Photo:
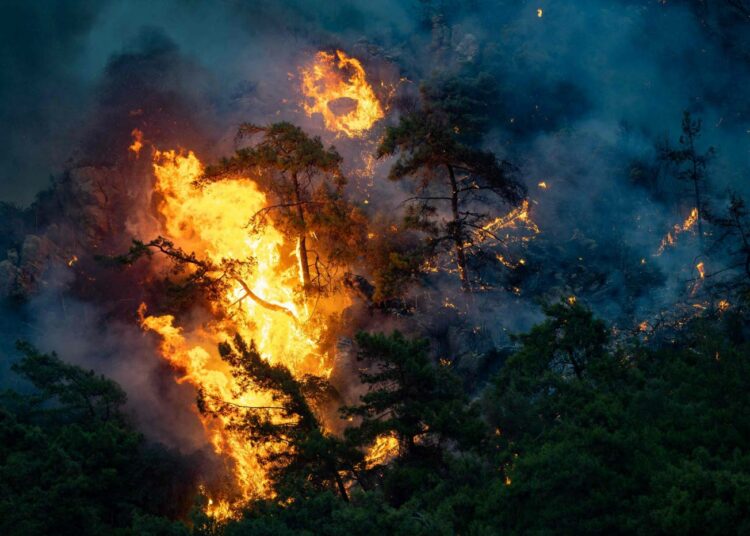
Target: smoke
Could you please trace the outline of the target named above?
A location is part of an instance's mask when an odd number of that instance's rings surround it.
[[[377,126],[364,141],[337,138],[299,108],[298,68],[318,50],[339,47],[362,59],[370,75],[398,86],[399,96],[416,94],[417,85],[437,71],[491,74],[499,96],[485,145],[517,165],[530,192],[532,216],[542,230],[525,251],[525,268],[495,275],[498,289],[465,301],[452,274],[433,279],[430,288],[409,297],[420,306],[412,317],[395,319],[357,311],[353,324],[383,330],[395,327],[432,336],[436,355],[471,360],[485,350],[508,344],[508,333],[524,330],[540,318],[538,301],[576,294],[608,319],[625,323],[647,318],[685,292],[694,276],[697,242],[686,239],[660,257],[655,254],[662,236],[683,219],[691,205],[677,181],[659,164],[655,145],[666,136],[676,143],[683,109],[704,120],[699,149],[719,148],[710,166],[709,194],[718,206],[730,188],[750,195],[750,60],[750,24],[721,2],[703,10],[704,2],[616,1],[440,1],[268,2],[123,1],[7,2],[0,29],[0,120],[0,200],[31,206],[30,210],[3,209],[0,260],[0,291],[11,276],[27,302],[0,312],[0,351],[9,356],[11,339],[27,338],[44,350],[55,350],[66,360],[106,374],[123,384],[139,427],[155,439],[188,452],[205,448],[205,438],[192,411],[194,392],[186,385],[177,385],[134,320],[136,305],[148,298],[142,284],[151,272],[141,265],[126,275],[93,261],[94,254],[122,253],[131,237],[150,238],[159,227],[153,216],[148,162],[134,160],[126,151],[133,128],[143,131],[147,142],[161,148],[190,147],[207,163],[231,152],[239,123],[291,120],[337,147],[346,159],[352,198],[367,201],[370,214],[397,222],[408,187],[386,181],[387,160],[365,171],[383,125]],[[390,103],[391,121],[400,113],[399,100]],[[37,196],[55,174],[54,186]]]

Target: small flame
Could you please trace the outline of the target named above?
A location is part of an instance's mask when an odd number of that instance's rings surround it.
[[[397,456],[399,452],[399,443],[397,438],[392,434],[385,434],[377,437],[373,445],[366,454],[365,461],[366,467],[369,469],[378,465],[382,465],[386,464]]]
[[[656,256],[660,256],[664,252],[666,248],[674,246],[677,240],[677,236],[692,229],[698,221],[699,213],[697,208],[693,208],[688,216],[682,224],[676,224],[670,232],[663,238],[657,251]]]
[[[133,138],[133,143],[129,146],[129,150],[133,152],[137,159],[143,146],[143,132],[136,128],[132,130],[131,135]]]
[[[697,270],[701,279],[705,279],[705,267],[704,262],[699,262],[696,266],[696,270]]]
[[[496,218],[482,227],[477,233],[481,237],[484,235],[489,236],[490,233],[496,235],[502,230],[524,228],[534,234],[538,234],[541,232],[539,228],[530,216],[529,201],[524,199],[520,206],[512,210],[508,213],[502,216]]]

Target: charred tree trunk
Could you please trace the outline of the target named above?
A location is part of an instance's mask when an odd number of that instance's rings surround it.
[[[310,272],[308,258],[306,243],[306,225],[304,211],[302,203],[298,178],[296,172],[292,177],[294,189],[294,202],[296,205],[297,214],[302,230],[298,237],[298,253],[301,276],[305,292],[309,291],[311,284]]]
[[[349,502],[349,497],[344,483],[338,471],[334,471],[335,479],[339,492],[342,498],[345,502]]]
[[[694,199],[697,212],[697,223],[698,227],[699,241],[702,248],[703,238],[703,227],[702,223],[703,215],[701,201],[700,188],[701,172],[699,169],[698,156],[696,153],[695,148],[694,135],[688,122],[687,138],[688,142],[690,163],[692,167],[690,178],[693,183],[694,189]]]
[[[700,191],[699,184],[699,177],[697,174],[697,169],[695,169],[695,162],[694,165],[694,173],[693,177],[694,191],[695,203],[697,211],[697,219],[699,240],[702,245],[703,239],[703,230],[702,219],[703,215],[702,212]]]
[[[466,292],[471,291],[470,287],[466,262],[465,250],[460,230],[461,230],[460,217],[458,203],[458,187],[453,167],[447,164],[451,186],[451,204],[453,219],[453,226],[452,233],[455,246],[458,270],[461,282],[462,290]]]

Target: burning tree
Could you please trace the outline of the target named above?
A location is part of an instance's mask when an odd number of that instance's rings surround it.
[[[203,393],[199,394],[198,405],[202,412],[221,414],[229,419],[230,427],[264,450],[264,459],[269,465],[269,478],[278,499],[299,498],[308,491],[330,490],[337,492],[342,499],[349,500],[346,484],[363,457],[360,451],[349,447],[340,439],[326,432],[316,412],[315,405],[319,408],[335,394],[327,382],[318,376],[308,375],[297,379],[284,364],[273,365],[261,357],[253,343],[247,345],[238,335],[233,342],[220,343],[219,350],[222,357],[231,367],[233,375],[240,389],[250,390],[257,389],[270,393],[275,406],[246,406],[223,400],[215,400],[207,406]]]
[[[275,226],[287,236],[296,239],[300,279],[306,292],[331,288],[335,269],[339,268],[352,259],[364,228],[362,215],[342,197],[346,180],[340,169],[342,158],[333,146],[325,149],[319,137],[311,138],[300,128],[287,122],[282,122],[263,127],[247,123],[241,126],[237,135],[238,139],[249,138],[260,134],[262,139],[253,145],[237,150],[234,156],[224,159],[217,165],[208,167],[201,182],[205,183],[234,177],[243,172],[253,171],[257,174],[256,182],[275,198],[275,203],[256,212],[250,219],[250,229],[257,229],[271,218]],[[310,247],[309,238],[315,240],[317,248]]]
[[[661,157],[675,166],[677,170],[676,175],[677,179],[691,184],[693,191],[694,205],[697,210],[697,220],[699,239],[703,240],[703,223],[705,209],[703,195],[707,178],[707,164],[716,151],[711,147],[704,153],[699,153],[695,145],[701,131],[702,125],[702,120],[693,120],[690,113],[685,111],[683,115],[682,126],[682,134],[679,139],[680,148],[675,148],[667,143],[661,149]]]
[[[476,245],[477,239],[496,238],[487,226],[495,217],[493,199],[513,204],[519,204],[525,195],[525,188],[512,176],[514,168],[507,162],[501,161],[491,152],[474,147],[473,142],[479,121],[470,113],[471,99],[455,99],[456,91],[445,94],[423,88],[421,109],[402,116],[398,125],[389,127],[377,151],[377,158],[398,154],[389,174],[389,179],[397,181],[410,177],[415,181],[416,195],[406,200],[409,205],[406,223],[428,233],[430,246],[436,251],[445,242],[452,243],[463,291],[470,291],[471,285],[467,264],[467,248]],[[448,205],[451,213],[447,220],[440,214],[439,207]]]
[[[127,253],[113,258],[115,262],[125,265],[131,265],[144,256],[149,257],[155,252],[161,252],[174,263],[172,274],[183,277],[180,282],[171,286],[173,290],[185,291],[202,290],[212,302],[220,303],[220,298],[230,292],[233,285],[238,284],[245,293],[239,299],[249,298],[258,305],[269,310],[284,313],[296,322],[298,320],[293,311],[281,305],[265,300],[252,290],[246,280],[254,269],[254,259],[223,259],[218,263],[206,258],[199,257],[193,252],[187,252],[176,245],[170,240],[160,236],[148,242],[133,240],[133,244]]]

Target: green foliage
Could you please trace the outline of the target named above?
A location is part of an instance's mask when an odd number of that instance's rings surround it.
[[[414,181],[414,196],[406,201],[410,204],[405,220],[409,227],[425,232],[431,249],[436,253],[448,245],[453,248],[463,289],[469,291],[471,286],[466,257],[467,245],[476,245],[493,234],[485,228],[490,220],[498,215],[494,205],[499,202],[518,204],[525,195],[525,188],[514,177],[514,168],[507,162],[498,160],[495,154],[476,147],[483,120],[472,113],[482,109],[470,95],[482,94],[478,91],[460,91],[463,81],[448,79],[431,86],[422,87],[421,109],[401,116],[398,125],[388,127],[376,153],[377,157],[397,156],[389,172],[389,179],[396,181],[411,177]],[[452,215],[449,219],[442,218],[439,207]]]
[[[547,309],[551,318],[522,339],[523,347],[506,365],[486,399],[490,418],[500,431],[499,446],[506,451],[505,461],[512,484],[501,488],[496,502],[505,527],[515,534],[540,532],[590,534],[612,533],[687,534],[727,534],[745,526],[748,502],[746,446],[750,437],[750,424],[742,409],[750,400],[747,393],[748,343],[736,347],[728,343],[720,326],[707,322],[695,322],[680,346],[649,349],[636,345],[620,350],[606,348],[601,324],[577,306],[562,305]],[[571,347],[576,350],[581,374],[572,373]]]
[[[13,371],[29,380],[37,390],[37,395],[25,399],[26,404],[24,410],[52,417],[57,420],[64,419],[79,421],[83,419],[105,421],[119,418],[119,408],[126,402],[126,395],[116,383],[91,371],[86,371],[77,366],[66,364],[54,354],[42,354],[26,342],[18,342],[18,350],[24,354],[24,359],[11,367]],[[54,402],[54,407],[39,408],[49,402]]]
[[[231,417],[230,427],[245,434],[248,441],[263,444],[272,443],[281,448],[271,448],[265,459],[273,489],[279,500],[300,499],[314,492],[334,490],[345,500],[348,496],[343,481],[362,457],[357,451],[347,448],[340,440],[324,431],[314,410],[314,405],[320,405],[334,394],[326,382],[310,375],[298,381],[284,365],[272,365],[260,356],[253,343],[248,346],[238,335],[232,344],[224,343],[219,346],[220,355],[232,368],[232,373],[242,389],[257,388],[270,394],[277,405],[265,407],[244,407],[222,401],[215,401],[213,410]]]
[[[749,420],[745,414],[750,400],[750,346],[732,320],[701,319],[688,326],[679,344],[647,348],[633,340],[614,344],[605,325],[579,304],[564,302],[544,307],[549,318],[518,339],[519,345],[482,397],[483,419],[478,418],[477,406],[468,401],[450,367],[430,361],[427,342],[394,335],[358,335],[362,383],[368,387],[359,404],[344,409],[344,416],[356,418],[344,436],[352,445],[365,446],[381,434],[395,433],[401,446],[397,458],[369,469],[351,490],[349,503],[327,489],[290,503],[263,501],[252,504],[243,519],[225,526],[226,534],[431,534],[725,534],[747,532],[750,497]],[[485,433],[487,423],[496,433]]]
[[[370,444],[380,435],[393,435],[398,439],[401,454],[406,458],[416,455],[441,458],[443,454],[442,447],[451,442],[462,445],[481,440],[481,427],[467,404],[459,379],[449,371],[447,364],[437,367],[428,356],[429,343],[425,340],[409,340],[397,331],[391,335],[359,333],[357,337],[359,349],[358,359],[370,366],[360,371],[360,381],[368,388],[368,392],[361,396],[359,404],[343,408],[343,416],[360,418],[359,426],[347,429],[347,437],[362,447]]]
[[[19,348],[25,357],[12,368],[32,383],[35,389],[33,394],[5,393],[0,404],[0,533],[11,535],[179,534],[181,529],[174,524],[172,532],[156,531],[146,532],[139,529],[149,517],[180,514],[192,485],[181,474],[183,494],[174,492],[178,471],[184,471],[175,457],[162,449],[146,445],[142,437],[129,426],[120,411],[126,397],[119,386],[110,380],[61,361],[55,355],[42,354],[29,345],[21,342]],[[165,527],[172,523],[161,519],[158,523]]]
[[[186,513],[185,494],[175,496],[173,483],[180,465],[163,450],[147,447],[119,412],[125,397],[115,383],[22,345],[26,357],[14,368],[34,385],[33,395],[5,394],[0,411],[0,527],[4,534],[121,534],[227,536],[266,534],[380,535],[521,534],[657,534],[720,535],[750,532],[750,417],[750,343],[742,310],[690,321],[677,342],[646,346],[635,339],[613,339],[607,326],[579,303],[565,301],[543,307],[548,318],[517,339],[518,346],[478,400],[470,400],[449,361],[433,361],[427,340],[412,340],[399,333],[357,335],[362,393],[358,402],[341,409],[348,426],[339,436],[325,431],[320,414],[338,398],[327,382],[315,377],[295,378],[287,368],[264,361],[255,348],[238,338],[219,347],[241,389],[259,389],[271,393],[272,406],[244,407],[217,400],[202,406],[230,417],[230,426],[244,433],[248,441],[285,445],[267,456],[274,497],[251,502],[238,519],[220,522],[194,508],[190,526],[171,520]],[[366,450],[383,435],[398,438],[398,449],[390,459],[367,461]]]
[[[331,173],[337,181],[343,181],[340,171],[342,158],[333,147],[325,149],[319,137],[310,137],[300,128],[288,122],[279,122],[265,127],[247,123],[240,126],[237,135],[238,139],[250,137],[262,133],[263,139],[253,146],[238,150],[233,157],[223,159],[219,165],[207,168],[205,176],[208,180],[233,172],[242,172],[254,168],[272,168],[282,173]],[[290,184],[283,184],[276,187],[289,188]]]

